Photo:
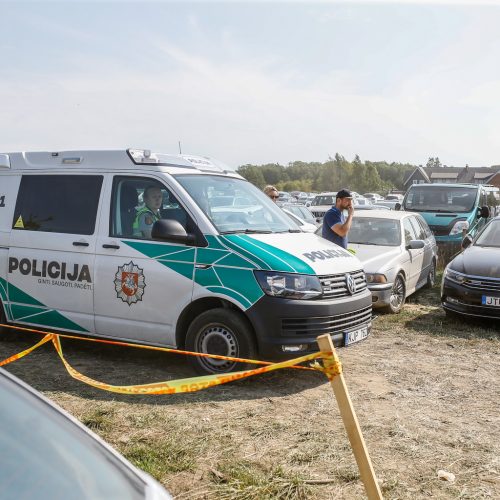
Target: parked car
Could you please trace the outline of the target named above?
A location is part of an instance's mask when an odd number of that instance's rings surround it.
[[[385,200],[389,201],[402,202],[404,197],[404,195],[400,194],[390,193],[386,195]]]
[[[316,229],[317,229],[317,225],[313,223],[309,223],[305,221],[286,208],[283,208],[283,210],[295,224],[297,224],[302,232],[311,233],[315,233]]]
[[[480,316],[478,317],[500,319],[500,217],[498,216],[489,222],[475,238],[466,236],[462,243],[464,250],[451,261],[445,269],[443,276],[441,291],[441,299],[442,305],[447,315]]]
[[[349,242],[348,246],[361,261],[366,274],[368,287],[372,293],[373,308],[383,308],[389,312],[396,313],[401,310],[407,297],[423,286],[433,287],[435,279],[437,256],[437,247],[435,239],[421,215],[404,212],[372,209],[355,212],[348,238]],[[321,228],[315,233],[321,235]]]
[[[277,203],[279,204],[284,203],[290,203],[294,201],[296,201],[295,200],[290,193],[282,191],[280,191],[278,192],[279,196]]]
[[[379,200],[383,200],[384,198],[384,197],[377,193],[366,193],[362,196],[369,199],[373,202],[375,202]]]
[[[316,219],[312,213],[308,208],[303,205],[297,204],[284,204],[280,206],[282,209],[286,209],[290,212],[304,221],[317,227]]]
[[[0,368],[0,440],[1,456],[0,479],[2,499],[49,500],[60,498],[77,500],[112,499],[129,499],[166,500],[171,498],[167,491],[153,478],[135,467],[100,438],[66,412],[22,381]]]
[[[490,215],[486,190],[483,185],[434,183],[436,184],[414,184],[408,190],[402,204],[403,210],[421,213],[435,236],[438,243],[444,243],[460,245],[465,231],[474,236],[483,227]]]
[[[376,206],[379,207],[383,207],[392,210],[394,210],[397,203],[400,203],[397,201],[393,200],[389,200],[385,199],[387,200],[379,200],[376,202]]]
[[[316,218],[317,223],[321,223],[322,222],[324,215],[335,203],[336,196],[337,192],[325,192],[317,195],[312,202],[310,208],[311,211]]]

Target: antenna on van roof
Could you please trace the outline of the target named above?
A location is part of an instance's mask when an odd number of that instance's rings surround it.
[[[182,154],[181,145],[180,139],[178,142],[179,150],[179,154]]]

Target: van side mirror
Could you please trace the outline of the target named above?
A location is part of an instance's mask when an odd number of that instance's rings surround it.
[[[473,240],[471,236],[468,233],[463,239],[461,243],[461,247],[465,250],[467,248],[471,245]]]
[[[421,249],[425,247],[425,242],[422,240],[411,240],[407,246],[407,249],[415,250],[417,249]]]
[[[394,207],[394,210],[399,211],[400,211],[402,207],[401,203],[397,202]]]
[[[490,211],[488,206],[482,206],[479,211],[479,216],[482,218],[489,218],[490,216]]]
[[[160,219],[153,224],[151,235],[153,239],[161,240],[172,243],[178,243],[192,245],[195,243],[195,236],[192,234],[188,234],[182,225],[177,220],[171,219]]]

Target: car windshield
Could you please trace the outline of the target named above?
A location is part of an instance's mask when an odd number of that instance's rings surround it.
[[[351,228],[349,232],[349,243],[363,244],[368,245],[393,246],[399,246],[401,242],[400,222],[398,220],[370,217],[354,217]]]
[[[231,233],[253,233],[300,232],[299,227],[266,195],[252,184],[242,179],[215,175],[184,175],[175,175],[176,179],[189,194],[200,208],[207,216],[220,233],[224,234]]]
[[[0,373],[0,399],[2,403],[0,414],[0,444],[2,456],[0,471],[1,497],[22,499],[35,498],[43,500],[62,499],[88,500],[100,498],[120,500],[129,500],[145,498],[145,486],[139,478],[135,478],[125,466],[118,464],[117,459],[82,429],[80,429],[55,409],[22,387],[16,385]]]
[[[314,199],[311,204],[312,206],[333,205],[335,202],[335,196],[333,195],[317,195]]]
[[[488,224],[479,236],[475,242],[475,246],[486,247],[493,247],[500,248],[500,220],[495,220]]]
[[[429,186],[415,186],[410,189],[404,202],[404,209],[425,212],[457,212],[461,213],[465,212],[469,212],[473,209],[477,196],[477,187]]]

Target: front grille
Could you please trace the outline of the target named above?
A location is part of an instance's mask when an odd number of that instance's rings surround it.
[[[465,281],[461,284],[467,288],[481,292],[488,291],[500,291],[500,279],[492,279],[481,277],[473,277],[467,276]]]
[[[319,218],[323,218],[327,210],[315,210],[310,208],[314,216],[314,217]]]
[[[365,274],[363,270],[359,270],[349,273],[329,275],[324,275],[319,277],[323,291],[323,295],[319,298],[324,299],[335,298],[359,294],[365,290],[367,286]],[[356,291],[352,294],[348,291],[346,276],[351,275],[356,285]]]
[[[288,337],[292,336],[315,337],[322,334],[330,334],[341,333],[356,327],[370,322],[372,315],[372,308],[369,306],[362,309],[348,313],[341,314],[333,316],[284,319],[282,319],[282,328],[281,332],[283,336]]]
[[[436,236],[448,236],[451,230],[450,228],[441,226],[429,225],[430,230],[431,230],[435,237]]]

